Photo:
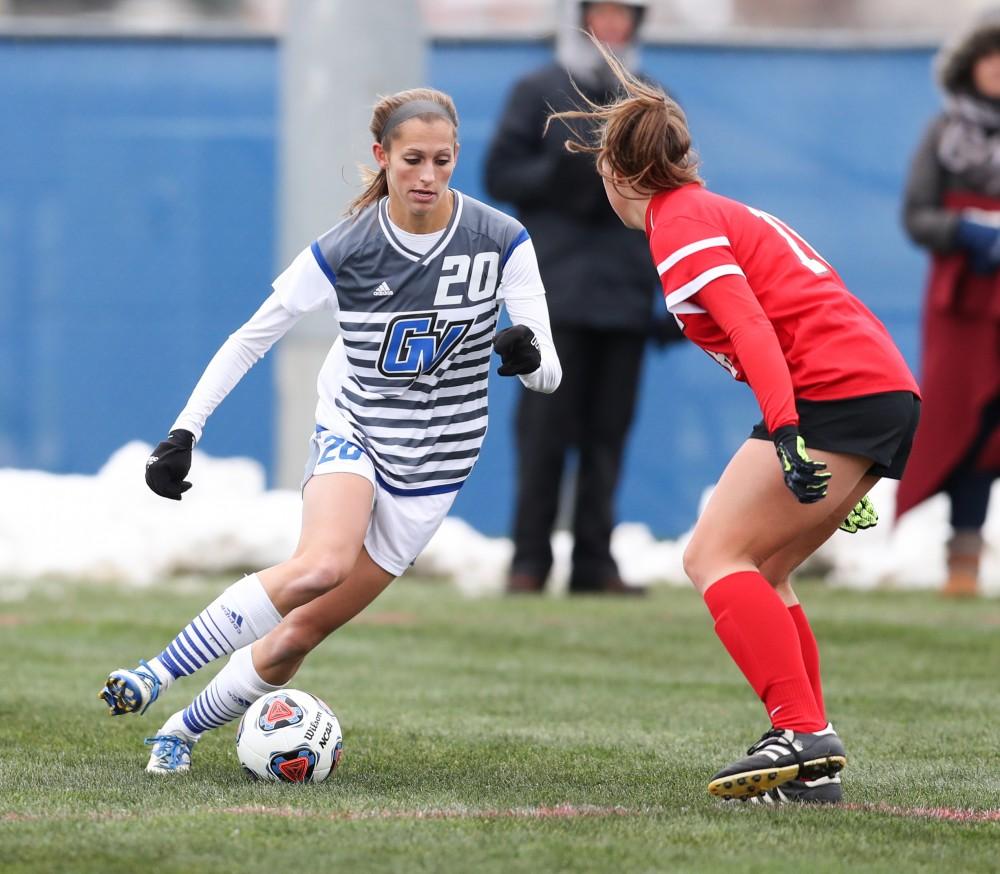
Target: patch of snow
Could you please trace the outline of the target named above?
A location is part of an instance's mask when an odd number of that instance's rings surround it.
[[[212,574],[262,568],[284,560],[292,553],[298,538],[301,513],[300,494],[294,490],[266,490],[263,467],[249,458],[219,459],[195,451],[196,486],[178,502],[161,499],[146,488],[141,474],[152,447],[134,441],[117,450],[95,476],[60,475],[28,470],[0,469],[0,567],[9,595],[34,580],[114,582],[143,586],[184,573]],[[896,528],[892,527],[896,482],[884,480],[871,493],[882,520],[875,529],[853,535],[837,532],[816,554],[814,566],[829,569],[826,576],[831,584],[867,589],[878,587],[936,588],[945,578],[945,543],[950,533],[947,498],[939,495],[907,514]],[[414,575],[448,578],[467,595],[500,594],[513,549],[509,539],[485,537],[462,519],[448,518],[414,565]],[[616,527],[611,546],[624,580],[638,584],[687,584],[681,558],[690,532],[675,540],[657,540],[645,524],[625,522]],[[1000,484],[996,486],[985,532],[988,544],[981,573],[984,592],[1000,595]],[[553,536],[554,565],[550,589],[558,594],[567,588],[572,541],[567,531]]]

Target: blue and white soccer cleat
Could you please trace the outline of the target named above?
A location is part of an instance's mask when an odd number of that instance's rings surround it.
[[[145,771],[149,773],[158,774],[167,774],[182,773],[190,770],[191,762],[192,742],[181,736],[166,734],[144,739],[144,744],[153,746]]]
[[[115,716],[138,711],[141,715],[158,697],[161,686],[161,681],[145,661],[141,661],[136,669],[117,669],[110,674],[103,689],[99,691],[98,697],[108,705],[110,715]]]

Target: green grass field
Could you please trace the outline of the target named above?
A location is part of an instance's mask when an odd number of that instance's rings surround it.
[[[48,586],[29,599],[0,602],[0,872],[129,872],[426,871],[440,872],[847,871],[996,871],[1000,865],[1000,602],[945,603],[931,594],[851,593],[804,585],[802,595],[823,649],[828,708],[849,749],[843,809],[766,808],[717,802],[704,789],[713,771],[737,755],[766,728],[762,710],[719,644],[702,603],[689,590],[661,589],[645,600],[463,599],[447,585],[399,581],[369,611],[318,649],[292,683],[328,700],[344,728],[345,758],[333,778],[316,786],[254,784],[237,767],[232,730],[219,731],[196,746],[192,774],[170,779],[147,776],[142,739],[201,688],[208,675],[179,683],[144,717],[109,718],[95,695],[108,670],[152,655],[225,584],[221,581],[140,591]]]

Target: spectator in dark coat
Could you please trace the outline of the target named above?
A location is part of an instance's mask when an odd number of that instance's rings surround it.
[[[950,595],[976,594],[983,541],[982,531],[993,483],[1000,471],[1000,15],[993,13],[980,21],[938,57],[938,71],[945,104],[942,113],[932,121],[914,157],[906,188],[904,222],[912,239],[931,253],[931,269],[924,309],[921,381],[923,411],[911,458],[897,496],[897,516],[941,491],[950,496],[952,533],[948,546],[948,577],[943,592]]]
[[[484,181],[491,197],[514,205],[534,244],[546,289],[554,341],[564,370],[560,391],[540,400],[522,392],[516,422],[518,459],[516,504],[513,531],[515,550],[507,586],[510,592],[542,592],[552,564],[551,537],[557,515],[569,450],[575,447],[579,455],[572,523],[574,542],[569,590],[573,593],[626,593],[643,591],[623,584],[610,549],[615,497],[627,435],[632,422],[646,343],[652,333],[664,338],[678,336],[674,323],[653,318],[660,291],[644,234],[624,227],[611,209],[591,158],[568,153],[563,147],[567,132],[560,125],[543,135],[547,113],[581,104],[577,91],[602,104],[614,94],[618,84],[581,28],[591,31],[634,68],[637,56],[637,35],[645,10],[645,3],[568,2],[557,38],[557,61],[516,81],[488,152]]]

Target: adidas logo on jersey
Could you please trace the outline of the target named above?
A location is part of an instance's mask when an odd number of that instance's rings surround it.
[[[394,293],[393,289],[390,287],[386,281],[382,281],[373,291],[373,296],[392,296]]]

